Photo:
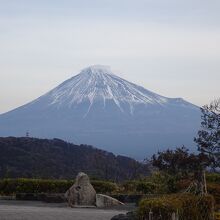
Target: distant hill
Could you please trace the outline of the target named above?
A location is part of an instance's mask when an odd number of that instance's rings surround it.
[[[200,109],[196,106],[180,98],[170,98],[159,95],[144,88],[119,77],[108,68],[103,66],[92,66],[82,70],[79,74],[67,80],[44,95],[33,101],[9,112],[0,115],[0,136],[4,137],[9,136],[23,136],[28,130],[33,137],[48,138],[58,138],[78,144],[82,143],[86,144],[90,144],[113,153],[125,155],[134,158],[143,159],[150,156],[160,150],[183,145],[195,147],[193,140],[200,126]]]
[[[77,145],[69,143],[59,139],[42,139],[21,137],[21,138],[12,137],[0,138],[0,178],[6,177],[13,178],[19,177],[42,178],[62,178],[73,179],[79,171],[84,171],[92,177],[111,180],[119,181],[136,177],[140,175],[145,175],[149,173],[147,166],[140,163],[133,159],[123,156],[115,156],[114,154],[85,145]]]

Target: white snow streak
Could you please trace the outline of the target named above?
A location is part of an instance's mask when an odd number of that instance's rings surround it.
[[[142,104],[147,105],[157,105],[164,106],[164,105],[174,99],[167,98],[156,94],[139,86],[129,82],[115,75],[111,72],[110,68],[103,66],[92,66],[82,70],[79,74],[66,81],[45,95],[51,99],[50,105],[63,106],[67,106],[70,108],[78,104],[85,102],[89,102],[89,107],[87,112],[84,117],[86,117],[95,102],[101,101],[103,104],[103,108],[105,108],[107,101],[113,101],[122,113],[124,110],[123,106],[127,105],[130,109],[130,114],[133,114],[136,105]]]

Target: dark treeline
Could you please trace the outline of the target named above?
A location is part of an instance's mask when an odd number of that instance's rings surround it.
[[[34,178],[45,178],[68,179],[73,179],[77,173],[81,171],[85,172],[92,177],[109,180],[118,181],[126,180],[136,178],[149,173],[147,166],[138,162],[133,159],[123,156],[115,156],[114,154],[85,145],[77,145],[69,143],[59,139],[43,139],[20,137],[22,138],[9,137],[4,138],[0,138],[0,178],[15,178],[19,177]]]

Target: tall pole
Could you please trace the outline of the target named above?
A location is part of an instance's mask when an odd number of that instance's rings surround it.
[[[207,188],[206,175],[205,171],[203,171],[203,175],[204,189],[204,193],[207,194]]]

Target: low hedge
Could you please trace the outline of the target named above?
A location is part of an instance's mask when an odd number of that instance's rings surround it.
[[[26,179],[20,178],[22,179],[6,179],[0,180],[0,194],[3,195],[9,195],[19,193],[64,193],[73,183],[73,181],[63,180],[52,180],[32,179]]]
[[[140,219],[149,219],[149,213],[151,212],[153,216],[153,219],[157,219],[170,220],[172,217],[172,213],[178,213],[179,219],[184,220],[194,219],[195,220],[211,220],[213,216],[213,209],[214,201],[213,197],[209,195],[201,197],[202,196],[197,196],[190,194],[175,194],[173,195],[168,195],[156,198],[150,198],[142,200],[139,205],[139,211],[138,211]]]
[[[213,183],[220,184],[220,174],[218,173],[207,173],[206,176],[206,181],[210,183]]]
[[[91,183],[95,189],[97,193],[105,193],[110,194],[115,192],[119,189],[118,188],[117,184],[110,182],[98,180],[92,180]]]
[[[135,180],[131,181],[128,181],[124,183],[121,185],[122,191],[126,193],[139,194],[146,194],[155,193],[156,189],[158,188],[157,184],[148,181],[140,180]]]
[[[32,179],[27,179],[21,178],[19,179],[6,179],[0,180],[0,195],[11,195],[19,193],[64,193],[73,185],[74,181],[68,180],[54,180]],[[96,180],[92,180],[91,183],[94,187],[97,192],[100,193],[111,193],[116,191],[117,189],[117,185],[111,182],[102,181]]]

